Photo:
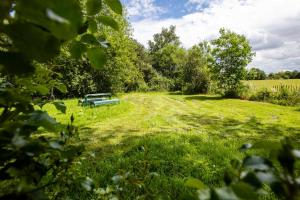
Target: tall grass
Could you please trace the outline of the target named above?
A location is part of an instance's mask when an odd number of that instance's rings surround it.
[[[255,101],[260,101],[269,102],[281,105],[295,106],[300,105],[300,79],[295,79],[297,80],[274,80],[252,81],[247,81],[243,83],[248,87],[248,88],[246,92],[244,92],[242,97],[243,99],[247,99]]]
[[[292,92],[300,90],[300,79],[288,79],[286,80],[258,80],[244,81],[244,84],[248,86],[251,92],[259,91],[263,89],[266,89],[273,90],[277,91],[283,87],[284,87],[290,91]]]

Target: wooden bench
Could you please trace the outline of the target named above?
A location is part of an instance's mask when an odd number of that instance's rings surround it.
[[[101,93],[97,94],[88,94],[84,96],[84,99],[79,100],[78,103],[79,105],[84,106],[90,106],[92,107],[104,105],[116,104],[120,102],[120,100],[118,99],[111,99],[112,97],[111,93]]]

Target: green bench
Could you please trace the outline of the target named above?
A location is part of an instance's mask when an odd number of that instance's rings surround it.
[[[121,101],[118,99],[112,99],[112,97],[111,93],[100,93],[98,94],[89,94],[85,95],[83,99],[81,99],[78,101],[78,105],[85,106],[90,106],[92,107],[104,105],[117,104]]]

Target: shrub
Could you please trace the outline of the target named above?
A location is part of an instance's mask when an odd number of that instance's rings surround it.
[[[172,84],[172,81],[169,79],[160,75],[156,75],[158,76],[153,77],[148,84],[149,86],[149,90],[152,91],[167,91],[171,88]]]
[[[295,90],[295,91],[288,90],[286,87],[282,86],[277,89],[279,90],[274,90],[272,91],[266,88],[263,89],[255,93],[250,96],[249,100],[256,101],[261,101],[268,102],[281,105],[289,106],[293,106],[300,105],[300,91]]]
[[[266,88],[265,88],[261,90],[256,93],[250,97],[250,100],[255,101],[268,101],[272,99],[274,95],[273,94],[271,91]]]

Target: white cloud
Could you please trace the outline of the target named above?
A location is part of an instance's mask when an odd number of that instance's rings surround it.
[[[129,17],[137,17],[135,16],[142,17],[146,17],[157,16],[165,10],[161,7],[155,5],[154,0],[130,0],[126,7]]]
[[[188,48],[202,40],[209,40],[218,36],[218,30],[222,27],[228,28],[240,34],[245,34],[252,44],[253,49],[257,51],[257,55],[253,62],[250,66],[256,66],[268,71],[277,71],[287,69],[300,69],[300,0],[214,0],[203,10],[186,15],[180,18],[174,18],[160,19],[151,17],[147,19],[132,22],[134,30],[134,37],[143,44],[147,46],[147,41],[152,39],[153,34],[160,32],[162,27],[167,27],[171,25],[176,25],[177,29],[177,34],[179,35],[184,47]],[[188,4],[203,5],[207,0],[189,0]]]
[[[186,4],[186,6],[188,9],[189,10],[202,10],[207,7],[213,3],[218,2],[216,1],[221,1],[219,0],[188,0]]]

